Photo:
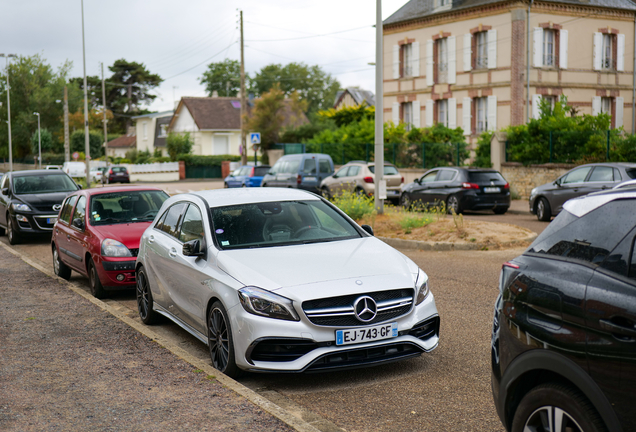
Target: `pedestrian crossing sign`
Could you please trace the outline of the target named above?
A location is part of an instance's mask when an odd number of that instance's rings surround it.
[[[251,133],[250,136],[250,143],[253,144],[260,144],[261,142],[261,137],[260,133]]]

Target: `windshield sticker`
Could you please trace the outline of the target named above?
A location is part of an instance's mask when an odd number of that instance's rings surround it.
[[[223,234],[224,232],[224,230],[222,229],[216,229],[215,233],[216,232],[218,234]]]
[[[223,241],[221,242],[222,246],[226,246],[229,245],[229,241]]]
[[[95,216],[94,214],[94,219],[95,221],[99,221],[101,218],[100,216],[96,214]]]

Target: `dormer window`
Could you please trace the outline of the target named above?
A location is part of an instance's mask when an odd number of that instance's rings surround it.
[[[452,0],[435,0],[436,10],[443,10],[450,9],[452,6]]]

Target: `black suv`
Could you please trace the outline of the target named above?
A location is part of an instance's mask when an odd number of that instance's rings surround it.
[[[636,272],[636,190],[615,190],[592,194],[566,202],[558,216],[522,255],[504,264],[500,276],[500,294],[496,302],[492,335],[492,388],[497,413],[508,431],[636,431]]]
[[[24,235],[35,234],[51,233],[58,216],[62,203],[68,194],[79,189],[78,185],[65,173],[60,170],[31,170],[6,173],[0,181],[0,236],[6,232],[10,244],[17,244]]]

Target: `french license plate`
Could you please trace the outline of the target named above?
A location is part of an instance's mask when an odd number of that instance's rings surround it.
[[[53,217],[55,218],[48,218],[45,220],[48,222],[46,223],[51,225],[56,223],[57,221],[57,217]]]
[[[343,345],[363,343],[379,340],[393,338],[398,336],[398,329],[397,322],[396,322],[368,327],[354,329],[336,330],[336,345]]]
[[[485,187],[484,190],[485,193],[498,193],[500,192],[500,188],[498,187]]]
[[[312,177],[309,176],[304,178],[306,181],[315,181],[316,179],[316,177]]]
[[[399,192],[396,190],[387,190],[387,195],[398,195]]]

